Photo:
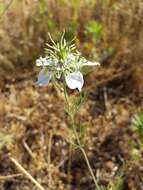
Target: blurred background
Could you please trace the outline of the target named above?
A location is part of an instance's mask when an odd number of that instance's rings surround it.
[[[134,130],[134,125],[132,121],[135,115],[143,111],[143,18],[143,0],[45,0],[0,0],[0,190],[35,190],[36,188],[24,175],[20,173],[10,160],[9,157],[13,157],[33,176],[47,189],[52,190],[90,190],[94,189],[94,185],[88,172],[87,168],[79,151],[75,149],[71,150],[65,138],[71,135],[68,126],[68,120],[64,112],[64,100],[61,94],[56,91],[51,84],[47,87],[39,88],[35,84],[39,70],[35,65],[35,61],[40,55],[44,55],[45,44],[49,42],[48,31],[56,42],[64,29],[66,39],[69,40],[76,36],[76,46],[85,58],[92,61],[100,61],[101,67],[90,72],[86,77],[84,89],[89,91],[89,97],[78,116],[79,121],[87,126],[84,137],[85,147],[95,174],[100,184],[106,187],[109,183],[117,187],[112,190],[143,190],[143,169],[142,148],[140,137],[143,132],[143,115],[142,117],[141,130]],[[119,188],[114,184],[116,181],[121,184]],[[122,171],[122,177],[118,176],[119,171]],[[117,176],[121,180],[116,180]]]

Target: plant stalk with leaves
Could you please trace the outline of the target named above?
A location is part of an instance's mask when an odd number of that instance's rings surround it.
[[[93,171],[87,156],[86,152],[80,139],[80,133],[78,131],[75,120],[77,113],[81,106],[84,102],[85,96],[80,96],[80,97],[77,102],[77,105],[76,103],[74,104],[75,103],[72,104],[69,99],[69,96],[67,92],[66,85],[65,86],[64,90],[65,104],[65,109],[70,119],[71,123],[72,130],[75,138],[76,140],[75,146],[79,148],[81,151],[83,155],[87,165],[90,173],[95,184],[97,190],[100,190],[99,186],[96,179]]]
[[[84,102],[85,96],[81,91],[84,84],[84,80],[82,72],[82,68],[86,66],[98,66],[99,64],[98,62],[94,62],[88,61],[83,57],[81,55],[76,49],[75,44],[74,45],[72,40],[70,43],[66,42],[66,41],[63,34],[61,38],[60,42],[57,43],[52,39],[50,35],[49,36],[51,40],[52,44],[52,45],[47,44],[48,48],[49,49],[46,49],[47,56],[43,58],[41,56],[40,58],[36,60],[36,65],[42,67],[42,69],[39,74],[37,84],[41,86],[47,85],[51,80],[55,86],[59,90],[64,94],[65,104],[65,109],[70,119],[71,124],[73,133],[76,140],[75,144],[81,151],[84,157],[90,173],[95,184],[97,190],[101,189],[99,187],[92,168],[91,166],[85,150],[81,141],[79,131],[76,125],[76,121],[75,120],[77,113]],[[76,101],[72,102],[70,100],[69,95],[67,90],[67,86],[71,89],[78,89],[79,93],[79,97],[76,98]]]

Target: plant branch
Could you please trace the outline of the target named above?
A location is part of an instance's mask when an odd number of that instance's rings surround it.
[[[95,186],[97,190],[100,190],[100,188],[98,184],[94,174],[91,166],[86,153],[81,143],[78,133],[76,129],[75,122],[75,117],[76,113],[72,113],[72,109],[70,109],[69,100],[66,88],[66,84],[64,82],[64,91],[65,103],[68,108],[68,114],[71,120],[73,132],[75,137],[77,141],[78,146],[82,153],[86,162],[88,169],[91,175],[94,182]]]

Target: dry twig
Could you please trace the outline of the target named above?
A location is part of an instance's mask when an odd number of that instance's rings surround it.
[[[35,179],[30,175],[32,174],[30,174],[17,162],[14,158],[10,158],[10,159],[17,167],[20,171],[28,177],[31,181],[32,182],[36,185],[39,190],[45,190]]]

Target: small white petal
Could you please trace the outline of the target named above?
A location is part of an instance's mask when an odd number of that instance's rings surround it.
[[[45,71],[45,69],[42,69],[39,74],[38,77],[37,85],[38,84],[40,86],[44,86],[48,85],[49,82],[52,76],[51,72]]]
[[[101,64],[98,62],[94,62],[88,61],[84,63],[83,66],[99,66]]]
[[[41,59],[37,59],[36,62],[36,66],[42,66],[42,62]]]
[[[71,89],[76,89],[77,88],[80,92],[83,86],[84,82],[83,76],[81,72],[75,72],[73,73],[68,74],[65,78],[67,86]]]
[[[75,59],[75,55],[74,55],[71,53],[69,53],[67,57],[69,60],[70,61],[74,61]]]
[[[40,58],[36,60],[36,65],[39,66],[48,66],[52,64],[53,63],[52,59],[48,58],[49,57],[44,58],[40,57]]]

